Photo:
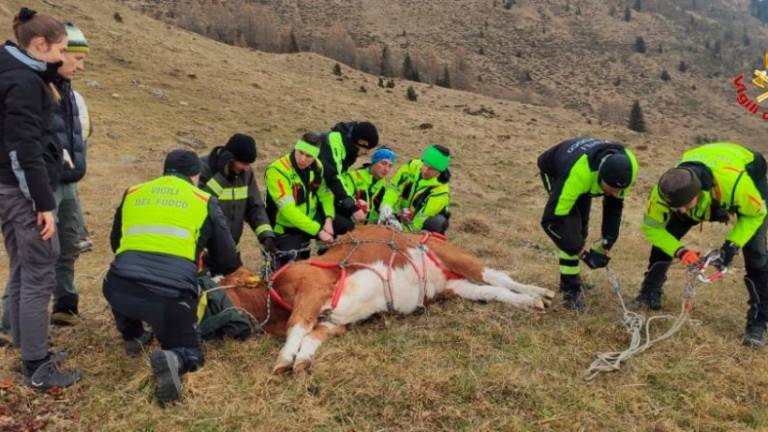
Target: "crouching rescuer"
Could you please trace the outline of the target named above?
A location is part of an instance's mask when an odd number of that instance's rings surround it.
[[[181,395],[180,375],[197,370],[204,362],[196,314],[199,292],[197,274],[198,260],[203,249],[209,249],[209,265],[212,271],[223,274],[242,270],[233,239],[216,198],[196,187],[201,169],[200,161],[194,153],[187,150],[173,150],[166,157],[163,176],[151,181],[128,188],[116,212],[111,233],[111,246],[116,255],[104,280],[103,292],[111,307],[117,327],[123,338],[126,351],[129,355],[137,355],[149,338],[142,325],[142,321],[150,324],[162,348],[150,354],[150,362],[157,382],[156,395],[160,403],[178,400]]]
[[[579,259],[583,260],[592,269],[605,267],[609,262],[608,253],[618,238],[623,208],[623,201],[637,177],[638,165],[635,156],[621,143],[586,137],[567,140],[549,149],[539,156],[538,165],[543,183],[549,195],[541,222],[543,229],[559,248],[560,278],[560,288],[563,293],[563,304],[567,309],[583,311],[584,305],[581,299],[582,283],[580,276]],[[603,216],[600,242],[593,248],[585,250],[585,243],[588,236],[589,218],[592,198],[603,196]]]
[[[662,175],[657,185],[652,188],[643,221],[643,231],[653,246],[650,254],[649,265],[636,302],[653,310],[661,309],[662,288],[673,257],[677,258],[686,266],[697,264],[701,258],[700,253],[679,241],[692,227],[706,221],[728,223],[731,215],[736,215],[736,222],[728,233],[720,251],[720,258],[713,263],[722,270],[730,266],[739,249],[743,250],[746,272],[744,280],[749,294],[749,307],[743,344],[755,348],[761,348],[765,343],[766,321],[768,314],[768,257],[766,251],[766,194],[768,187],[766,180],[766,159],[760,154],[735,143],[721,142],[696,147],[684,153],[680,163]]]

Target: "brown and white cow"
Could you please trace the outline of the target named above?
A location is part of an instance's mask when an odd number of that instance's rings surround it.
[[[330,336],[343,333],[347,324],[363,320],[377,313],[390,311],[405,314],[412,313],[428,302],[440,297],[460,297],[477,301],[499,301],[526,309],[545,310],[554,294],[551,290],[515,282],[504,272],[486,267],[477,258],[436,236],[401,233],[382,226],[363,226],[342,237],[318,259],[292,263],[273,278],[272,304],[270,318],[264,328],[268,334],[287,336],[273,371],[279,373],[304,370],[309,367],[320,344]],[[245,287],[243,274],[235,274],[221,281],[222,285],[236,287],[225,291],[233,304],[247,311],[261,322],[265,317],[268,292],[263,281],[255,287]],[[338,263],[346,263],[344,271]]]

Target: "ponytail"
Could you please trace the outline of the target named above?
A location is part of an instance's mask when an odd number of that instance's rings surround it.
[[[28,48],[32,40],[36,37],[43,37],[48,44],[53,44],[62,40],[67,34],[64,26],[61,22],[49,15],[45,14],[39,14],[35,11],[26,7],[22,7],[19,12],[14,18],[13,23],[13,30],[17,43],[24,49]]]

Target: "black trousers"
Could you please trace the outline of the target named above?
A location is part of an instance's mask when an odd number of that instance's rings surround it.
[[[449,218],[442,214],[437,215],[433,216],[426,219],[422,227],[422,230],[441,234],[445,234],[449,226]]]
[[[103,293],[111,307],[117,328],[125,341],[140,337],[144,332],[142,322],[148,323],[152,328],[163,350],[174,351],[180,359],[181,373],[194,371],[205,363],[201,343],[201,339],[197,324],[196,313],[198,298],[184,297],[173,298],[160,295],[149,290],[135,281],[120,277],[109,272],[104,280]]]
[[[560,250],[570,255],[577,255],[584,247],[585,242],[588,237],[589,219],[591,208],[592,197],[587,194],[580,196],[576,201],[569,214],[565,216],[557,217],[547,217],[547,215],[554,215],[558,200],[551,196],[551,180],[545,173],[540,173],[542,181],[546,190],[550,197],[546,203],[541,223],[542,228]]]
[[[300,230],[293,228],[287,228],[285,233],[277,236],[275,240],[276,247],[281,253],[274,259],[274,268],[278,269],[292,260],[303,260],[310,258],[310,250],[294,253],[290,252],[310,247],[310,242],[314,237]],[[349,217],[342,215],[337,215],[333,220],[334,235],[338,236],[344,234],[354,229],[354,224]],[[325,220],[324,216],[321,220]]]
[[[746,275],[744,279],[749,294],[750,318],[764,322],[768,319],[768,252],[766,246],[766,233],[768,226],[768,219],[762,225],[744,246],[742,250],[745,262]],[[673,258],[656,247],[652,247],[649,259],[648,269],[642,284],[642,290],[649,293],[660,293],[666,278],[666,274]],[[754,161],[746,167],[746,171],[765,200],[768,195],[768,182],[766,178],[766,162],[762,155],[756,152]],[[688,231],[699,223],[684,215],[672,213],[665,229],[677,239],[681,239]]]

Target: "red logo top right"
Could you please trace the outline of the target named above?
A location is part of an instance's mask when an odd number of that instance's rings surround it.
[[[759,116],[764,120],[768,121],[768,110],[761,108],[760,104],[768,98],[768,52],[764,57],[764,70],[757,69],[753,73],[753,78],[752,82],[758,89],[759,94],[752,100],[747,94],[747,87],[744,83],[744,74],[740,75],[734,79],[733,84],[736,90],[737,102],[753,115]]]

